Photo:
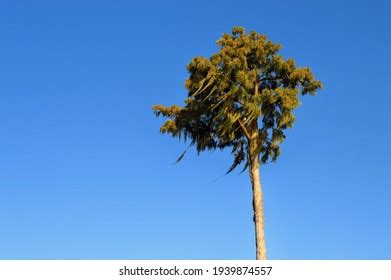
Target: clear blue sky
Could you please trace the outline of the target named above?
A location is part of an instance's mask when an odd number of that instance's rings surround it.
[[[317,97],[305,97],[297,112],[297,124],[289,131],[279,162],[263,167],[261,173],[265,196],[268,254],[271,259],[391,259],[391,134],[390,116],[391,94],[389,82],[391,78],[390,4],[384,1],[146,1],[142,4],[134,4],[141,1],[3,1],[0,8],[0,259],[254,259],[254,245],[250,185],[247,173],[236,172],[217,180],[229,167],[231,158],[228,152],[205,153],[198,157],[192,149],[179,165],[171,165],[186,145],[158,132],[162,120],[155,118],[150,108],[154,103],[181,103],[186,94],[183,84],[187,75],[185,66],[194,55],[208,56],[217,50],[216,40],[236,24],[266,34],[273,40],[283,44],[283,56],[295,58],[298,65],[312,67],[315,76],[324,82],[324,88]]]

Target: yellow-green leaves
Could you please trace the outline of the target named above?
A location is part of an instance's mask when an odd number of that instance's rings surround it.
[[[163,105],[154,105],[152,108],[157,116],[159,116],[161,115],[165,117],[175,117],[181,112],[182,108],[177,105],[172,105],[174,106],[167,107]]]
[[[174,120],[167,120],[164,125],[160,128],[160,132],[163,133],[167,133],[176,134],[178,131]]]
[[[236,26],[232,28],[232,33],[235,37],[237,35],[241,35],[243,34],[245,30],[244,28],[239,26]]]
[[[209,58],[199,56],[192,59],[187,66],[189,77],[185,82],[185,86],[188,92],[184,107],[175,106],[167,107],[161,105],[153,106],[156,115],[168,118],[161,128],[161,132],[170,134],[175,137],[183,137],[190,140],[190,145],[194,145],[198,152],[210,149],[223,149],[228,147],[232,148],[234,162],[229,170],[230,172],[243,161],[247,161],[249,157],[249,141],[257,141],[256,153],[260,155],[262,162],[272,161],[276,160],[280,153],[280,145],[285,138],[284,129],[294,126],[295,118],[293,112],[300,104],[299,96],[306,94],[314,95],[321,87],[321,82],[314,79],[310,69],[306,67],[302,68],[297,67],[293,59],[285,59],[277,53],[282,46],[269,40],[266,36],[254,32],[246,33],[243,27],[234,27],[231,34],[225,34],[216,42],[221,49]],[[256,135],[257,139],[251,139],[252,135]]]

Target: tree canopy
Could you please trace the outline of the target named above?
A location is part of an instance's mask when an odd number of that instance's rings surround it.
[[[285,139],[284,130],[293,126],[295,122],[294,109],[300,105],[299,96],[308,94],[313,96],[322,86],[321,82],[316,80],[308,67],[297,67],[294,60],[290,58],[286,60],[278,53],[282,46],[269,40],[265,36],[253,31],[248,33],[241,27],[234,27],[231,34],[224,34],[217,42],[221,50],[208,58],[200,56],[193,58],[187,67],[189,76],[185,83],[188,94],[184,106],[173,105],[168,107],[161,105],[154,105],[153,109],[156,115],[167,117],[166,121],[161,128],[161,133],[167,133],[190,142],[190,146],[195,146],[199,153],[205,150],[231,148],[234,160],[228,171],[229,173],[244,161],[246,169],[249,162],[250,141],[254,143],[251,153],[259,155],[261,162],[275,161],[280,154],[280,145]]]

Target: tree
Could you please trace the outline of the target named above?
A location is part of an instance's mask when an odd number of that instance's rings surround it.
[[[284,60],[278,53],[282,46],[269,40],[263,35],[254,32],[246,33],[243,27],[234,27],[231,34],[224,34],[217,42],[221,49],[209,58],[199,56],[192,59],[187,68],[189,76],[185,83],[188,94],[183,107],[176,105],[168,107],[161,105],[152,106],[156,116],[162,116],[167,119],[160,129],[161,133],[167,133],[190,142],[190,146],[195,146],[198,153],[207,150],[230,148],[234,159],[227,172],[231,172],[239,165],[243,163],[244,167],[243,171],[248,168],[252,187],[257,259],[266,259],[266,248],[265,244],[263,198],[259,172],[260,164],[276,161],[280,154],[280,145],[285,138],[284,130],[293,126],[295,119],[293,111],[299,104],[299,95],[314,95],[322,86],[320,81],[315,80],[309,68],[297,68],[293,59]],[[187,148],[178,160],[182,159]]]

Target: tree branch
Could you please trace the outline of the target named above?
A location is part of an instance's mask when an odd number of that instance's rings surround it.
[[[244,133],[248,139],[249,141],[251,138],[251,137],[249,133],[246,128],[241,121],[242,120],[238,120],[239,124],[242,129]]]

